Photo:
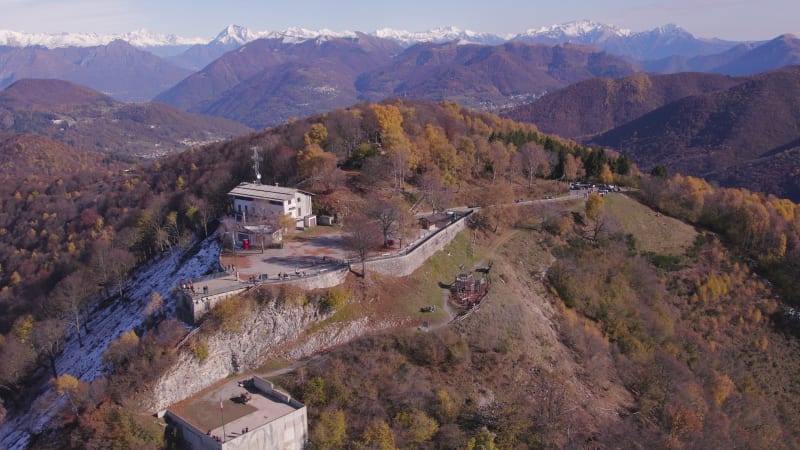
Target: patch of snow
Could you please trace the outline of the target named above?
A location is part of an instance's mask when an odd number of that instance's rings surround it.
[[[91,332],[83,336],[84,346],[80,347],[76,336],[72,335],[67,341],[63,351],[56,361],[57,374],[70,374],[83,381],[91,381],[103,374],[102,356],[109,344],[123,333],[141,327],[148,317],[144,310],[153,293],[159,293],[164,299],[164,311],[170,319],[175,317],[176,304],[172,292],[181,279],[191,279],[217,270],[219,266],[219,244],[214,235],[199,244],[197,252],[189,256],[189,250],[177,250],[172,254],[165,254],[137,270],[126,286],[126,300],[117,300],[103,309],[97,307],[102,301],[97,302],[88,324]],[[0,427],[0,447],[10,450],[25,449],[32,433],[40,432],[59,409],[55,407],[45,408],[33,408],[17,417],[9,417]],[[41,396],[52,395],[50,385],[41,386]]]

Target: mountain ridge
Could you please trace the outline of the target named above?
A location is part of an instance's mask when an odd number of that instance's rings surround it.
[[[134,157],[149,158],[183,150],[192,145],[233,137],[248,133],[249,129],[241,124],[220,118],[204,116],[188,113],[167,105],[155,103],[126,104],[84,86],[61,80],[26,79],[17,82],[0,92],[0,132],[23,133],[47,138],[75,148],[126,158]]]
[[[80,33],[28,33],[9,30],[0,30],[0,46],[41,46],[49,48],[104,45],[119,39],[138,47],[154,47],[203,45],[215,42],[223,44],[236,43],[240,45],[262,38],[275,38],[283,35],[303,40],[314,39],[320,36],[352,37],[360,33],[393,40],[406,47],[421,42],[437,42],[461,41],[473,43],[484,43],[494,45],[513,40],[532,40],[544,43],[569,42],[593,45],[612,36],[627,37],[643,34],[669,34],[679,30],[684,33],[691,34],[677,25],[667,24],[650,30],[636,31],[588,20],[577,20],[538,28],[531,28],[519,33],[498,34],[464,29],[454,26],[442,26],[423,31],[412,31],[401,29],[383,28],[372,31],[335,31],[328,29],[313,30],[300,27],[291,27],[284,30],[272,30],[258,31],[234,24],[227,25],[212,38],[180,36],[153,32],[143,29],[116,34]],[[708,41],[722,41],[718,39],[700,39]]]

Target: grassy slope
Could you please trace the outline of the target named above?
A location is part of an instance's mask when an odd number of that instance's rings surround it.
[[[693,227],[673,218],[658,213],[625,195],[612,194],[604,197],[605,210],[617,221],[625,233],[635,235],[637,247],[641,251],[672,255],[679,255],[684,253],[692,244],[698,232]]]

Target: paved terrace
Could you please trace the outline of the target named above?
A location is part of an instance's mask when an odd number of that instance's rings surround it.
[[[256,284],[275,283],[295,280],[342,268],[352,256],[344,247],[342,239],[343,232],[337,228],[330,228],[329,232],[307,237],[301,235],[286,242],[283,248],[266,248],[262,254],[261,249],[252,247],[248,250],[237,249],[235,255],[228,253],[220,257],[220,263],[225,271],[209,276],[191,280],[194,291],[184,291],[196,300],[245,288]],[[412,242],[404,243],[402,250],[398,246],[372,253],[369,258],[396,256],[404,253],[434,232],[420,229],[420,235]]]

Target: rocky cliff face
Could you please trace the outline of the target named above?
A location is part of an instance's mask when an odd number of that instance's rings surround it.
[[[233,374],[257,369],[268,359],[278,357],[297,359],[309,356],[323,349],[343,343],[371,331],[400,325],[392,322],[374,322],[365,316],[348,322],[332,323],[311,332],[307,331],[309,327],[330,317],[321,313],[313,306],[299,307],[269,304],[260,307],[256,313],[242,320],[240,332],[223,331],[209,336],[200,335],[190,339],[182,348],[178,363],[156,383],[145,407],[152,412],[165,410],[169,405],[188,397],[221,379]],[[200,362],[189,349],[193,339],[204,340],[208,347],[208,357]]]
[[[198,336],[191,339],[182,349],[179,361],[153,388],[151,404],[148,409],[158,411],[165,409],[168,405],[185,398],[198,391],[231,374],[254,369],[277,347],[284,343],[295,340],[308,326],[325,318],[313,307],[296,307],[280,306],[270,303],[259,308],[258,312],[242,320],[239,332],[224,331],[208,336]],[[208,347],[208,357],[201,361],[188,349],[193,339],[200,339],[205,341]]]

